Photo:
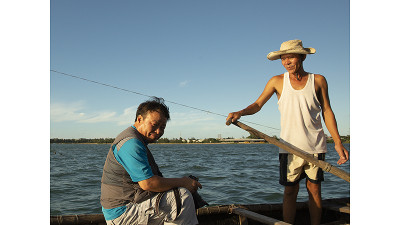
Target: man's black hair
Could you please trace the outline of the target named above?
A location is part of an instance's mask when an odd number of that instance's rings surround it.
[[[151,99],[144,102],[140,104],[137,110],[136,115],[135,122],[140,114],[144,118],[146,117],[148,112],[152,112],[156,111],[164,115],[168,122],[169,119],[170,121],[169,109],[165,104],[163,98],[153,97]]]

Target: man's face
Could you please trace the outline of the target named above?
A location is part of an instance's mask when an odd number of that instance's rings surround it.
[[[287,54],[281,55],[281,58],[282,64],[289,73],[292,74],[297,73],[302,66],[302,64],[303,60],[304,60],[302,55],[298,54],[290,53],[292,54]]]
[[[167,120],[164,115],[156,111],[152,111],[154,112],[148,112],[146,116],[144,117],[140,115],[139,115],[135,124],[135,126],[139,132],[140,133],[144,136],[145,140],[149,143],[153,143],[157,141],[164,133],[164,130],[166,127]]]

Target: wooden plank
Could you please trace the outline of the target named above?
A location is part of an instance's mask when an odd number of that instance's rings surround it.
[[[349,202],[331,201],[327,201],[322,204],[322,207],[330,210],[342,213],[350,214],[350,204]]]
[[[232,213],[236,214],[240,216],[244,216],[248,218],[252,219],[265,224],[272,225],[290,225],[290,224],[276,219],[259,214],[247,210],[242,208],[232,208]]]
[[[334,222],[324,223],[326,224],[320,224],[323,225],[351,225],[345,221],[332,221]]]
[[[54,216],[50,216],[50,224],[53,225],[73,225],[92,224],[103,224],[105,221],[103,214],[92,214],[90,215],[66,215]]]
[[[197,209],[197,214],[200,218],[204,218],[216,216],[215,218],[219,218],[219,215],[231,214],[233,208],[241,207],[256,213],[282,211],[282,203],[275,203],[273,204],[262,204],[240,205],[226,205],[205,207]],[[105,222],[103,214],[91,214],[87,215],[56,215],[50,216],[50,225],[77,225],[90,224],[105,225]],[[330,210],[334,210],[340,212],[346,213],[350,213],[350,200],[349,196],[344,198],[326,199],[322,200],[322,204],[323,208]],[[301,210],[308,209],[308,205],[307,202],[296,202],[297,210]],[[245,220],[244,216],[242,216],[241,223],[244,225],[246,221]],[[218,220],[216,222],[211,224],[218,224]],[[336,220],[333,224],[337,224]],[[343,224],[342,221],[338,224]],[[207,224],[206,222],[201,224]],[[232,224],[230,223],[224,223],[227,224]]]
[[[339,212],[344,213],[350,214],[350,207],[348,206],[337,206],[331,205],[333,206],[323,206],[323,208],[327,208],[327,209]]]
[[[238,121],[234,122],[233,123],[233,124],[239,127],[260,138],[262,138],[272,144],[276,145],[276,146],[285,150],[288,152],[300,157],[309,162],[313,164],[327,172],[329,172],[350,183],[350,173],[347,172],[332,165],[331,164],[321,160],[319,160],[315,158],[310,154],[304,151],[293,146],[290,146],[279,141],[261,132]],[[233,122],[227,121],[226,125],[228,125]]]

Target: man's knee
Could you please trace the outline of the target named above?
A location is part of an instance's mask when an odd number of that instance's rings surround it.
[[[308,180],[307,180],[306,184],[307,188],[307,190],[310,195],[317,196],[321,195],[321,184],[319,183],[313,183]]]
[[[179,188],[178,189],[180,194],[181,200],[183,206],[191,206],[193,205],[194,208],[194,202],[193,197],[189,190],[185,188],[181,187]],[[187,207],[183,207],[185,208]]]
[[[285,186],[284,195],[288,197],[296,197],[298,193],[299,189],[299,184],[297,184],[293,186]]]
[[[175,214],[176,215],[175,219],[165,223],[164,224],[172,225],[173,224],[198,224],[194,202],[192,195],[188,189],[184,188],[180,187],[182,188],[178,188],[181,204],[181,209],[179,213]]]

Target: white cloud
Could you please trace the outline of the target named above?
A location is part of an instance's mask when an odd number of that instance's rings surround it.
[[[84,103],[80,101],[81,102],[67,103],[55,103],[51,104],[50,111],[51,121],[57,122],[72,121],[78,121],[85,118],[86,114],[82,111]]]
[[[119,116],[118,116],[116,121],[118,124],[119,125],[126,125],[133,124],[133,123],[135,119],[136,114],[137,106],[134,106],[124,109],[123,114]]]
[[[98,112],[100,113],[95,113],[89,116],[85,119],[80,120],[79,122],[84,123],[93,123],[106,122],[115,121],[115,118],[116,112]]]
[[[137,107],[135,106],[124,109],[123,113],[119,114],[114,111],[101,111],[89,112],[82,100],[77,102],[67,103],[52,103],[50,109],[50,117],[52,122],[67,122],[88,123],[92,123],[113,122],[119,125],[127,125],[132,124],[135,118],[136,109]]]
[[[105,110],[99,111],[90,111],[83,101],[77,101],[79,102],[65,103],[51,103],[50,112],[51,122],[66,122],[89,123],[114,122],[118,125],[128,125],[133,123],[135,119],[136,114],[137,106],[127,107],[129,108],[124,109],[122,113],[119,113],[115,111],[109,111]],[[210,123],[215,122],[216,118],[215,115],[199,112],[189,112],[187,113],[171,113],[171,120],[168,124],[169,126],[178,127],[188,127],[203,126]]]
[[[179,83],[180,88],[181,87],[183,87],[188,86],[186,85],[190,82],[186,80]]]
[[[67,136],[72,136],[64,129],[59,128],[65,125],[57,123],[65,122],[70,123],[70,125],[82,128],[85,127],[85,132],[95,134],[99,137],[113,136],[106,133],[111,130],[117,134],[121,127],[128,126],[134,123],[137,106],[133,106],[126,108],[121,112],[117,111],[102,110],[95,111],[91,110],[83,101],[69,103],[51,103],[51,121],[54,125],[52,132],[54,132],[54,136],[60,137]],[[173,138],[181,137],[188,138],[192,137],[201,138],[217,137],[219,133],[224,137],[237,137],[246,136],[246,132],[238,128],[232,126],[228,127],[225,124],[225,118],[203,112],[192,111],[190,112],[179,112],[177,113],[171,112],[171,119],[168,123],[164,137]],[[99,129],[96,124],[108,122],[106,130]],[[74,133],[78,137],[85,137],[86,134]]]

